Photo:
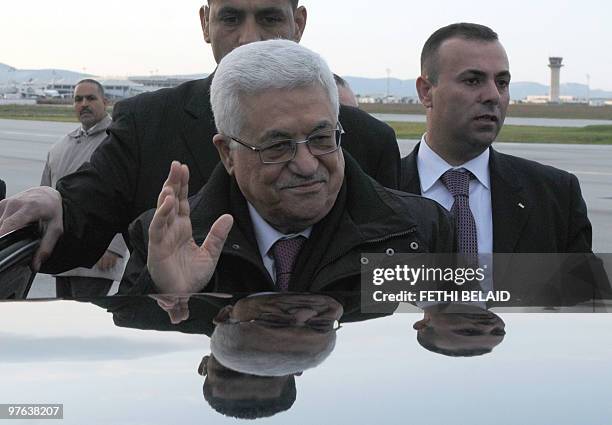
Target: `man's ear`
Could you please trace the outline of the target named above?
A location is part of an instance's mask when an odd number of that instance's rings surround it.
[[[427,108],[431,108],[433,105],[433,100],[432,91],[434,86],[427,78],[423,76],[419,76],[416,81],[416,87],[419,98],[422,104]]]
[[[299,43],[303,34],[306,25],[307,19],[307,9],[303,6],[299,6],[294,12],[294,20],[296,27],[296,29],[293,40]]]
[[[223,323],[227,322],[230,319],[231,313],[233,309],[233,305],[228,305],[219,310],[219,311],[213,320],[213,324],[217,325]]]
[[[103,97],[103,103],[105,107],[108,107],[109,103],[110,103],[109,99],[107,97]]]
[[[204,356],[201,361],[201,362],[198,367],[198,374],[202,376],[207,376],[207,367],[210,356]]]
[[[202,29],[204,39],[206,43],[210,43],[210,10],[207,5],[203,5],[199,11],[200,21]]]
[[[233,175],[233,167],[234,169],[233,160],[233,153],[230,147],[231,139],[221,134],[216,134],[213,138],[213,143],[218,151],[221,160],[229,175]]]

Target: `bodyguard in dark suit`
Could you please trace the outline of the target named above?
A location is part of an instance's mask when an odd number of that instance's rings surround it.
[[[411,154],[402,159],[401,189],[435,199],[450,210],[455,198],[446,187],[442,177],[446,170],[455,169],[469,174],[469,207],[476,223],[478,248],[479,253],[503,252],[560,253],[591,251],[592,230],[577,178],[570,173],[531,161],[497,152],[490,146],[502,127],[509,101],[510,72],[507,56],[494,31],[478,24],[454,24],[437,30],[426,42],[421,57],[422,72],[417,81],[417,89],[422,103],[427,109],[427,132]]]
[[[493,265],[493,277],[482,289],[499,289],[511,290],[513,302],[524,305],[571,305],[591,299],[610,296],[609,284],[599,260],[591,254],[592,230],[577,178],[568,172],[517,157],[496,152],[491,146],[503,124],[509,102],[510,71],[507,56],[494,31],[482,25],[462,23],[447,26],[434,32],[425,43],[421,57],[421,75],[417,80],[417,90],[421,101],[427,110],[427,132],[411,154],[402,159],[402,173],[400,189],[436,200],[454,215],[459,251],[468,254],[481,254],[480,263]],[[528,255],[496,256],[493,264],[482,253],[532,253]],[[569,255],[551,257],[550,253],[574,253]]]
[[[35,267],[55,249],[53,257],[47,261],[44,272],[57,272],[77,266],[94,264],[115,233],[126,232],[128,224],[145,210],[155,207],[158,194],[174,159],[187,164],[191,172],[189,184],[190,194],[197,192],[208,179],[219,158],[211,140],[216,133],[209,97],[209,90],[213,75],[205,79],[189,82],[175,88],[144,94],[116,104],[108,137],[92,157],[78,172],[63,179],[57,184],[57,192],[50,189],[29,192],[28,196],[17,196],[0,205],[0,235],[26,223],[40,220],[44,223],[45,233],[39,252],[34,261]],[[205,42],[210,43],[217,62],[236,47],[250,42],[274,38],[300,41],[306,22],[306,9],[295,0],[264,0],[253,2],[238,0],[211,0],[199,10]],[[399,151],[392,128],[355,108],[343,107],[340,113],[340,121],[345,131],[343,148],[356,159],[365,172],[387,187],[397,187],[400,167]]]
[[[582,197],[578,180],[573,174],[521,158],[497,152],[493,148],[489,148],[489,161],[493,231],[492,236],[492,252],[501,253],[553,253],[590,252],[592,232],[591,225],[587,217],[586,205]],[[421,194],[421,185],[418,172],[417,161],[419,144],[409,155],[402,159],[402,168],[401,189],[407,192]]]

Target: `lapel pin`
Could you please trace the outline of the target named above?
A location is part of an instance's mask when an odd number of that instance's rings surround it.
[[[523,209],[526,207],[520,202],[519,201],[518,206],[522,209]]]

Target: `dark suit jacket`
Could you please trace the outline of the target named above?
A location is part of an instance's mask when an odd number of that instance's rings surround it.
[[[490,162],[493,233],[493,252],[498,253],[522,252],[527,253],[552,253],[591,252],[592,240],[592,228],[587,216],[587,208],[581,193],[578,180],[573,174],[532,161],[498,152],[490,147]],[[417,166],[418,144],[409,155],[402,159],[402,171],[400,190],[412,193],[421,194],[421,189]]]
[[[155,207],[158,195],[169,171],[171,160],[178,160],[188,165],[190,172],[189,190],[191,195],[197,192],[207,181],[220,158],[211,140],[216,132],[209,96],[212,75],[205,79],[187,82],[177,87],[144,94],[120,102],[115,105],[112,124],[109,129],[109,135],[92,156],[90,162],[83,165],[79,171],[60,180],[56,186],[63,198],[64,234],[52,257],[42,269],[46,272],[56,272],[82,265],[92,265],[104,251],[115,233],[123,233],[126,237],[128,224],[146,210]],[[399,151],[393,129],[356,108],[341,107],[340,120],[346,132],[342,141],[344,151],[350,153],[368,174],[385,186],[397,187],[399,176]]]
[[[3,200],[6,196],[6,185],[4,181],[2,180],[0,180],[0,200]]]
[[[532,255],[495,255],[494,280],[496,290],[510,290],[515,304],[524,305],[571,305],[591,299],[610,298],[610,286],[600,260],[592,254],[592,227],[587,215],[586,203],[582,197],[578,180],[573,174],[532,161],[498,152],[490,147],[490,159],[491,191],[494,253],[528,253]],[[402,172],[400,189],[412,193],[421,194],[421,188],[417,165],[418,144],[410,155],[402,159]],[[572,253],[565,255],[555,255],[551,253]]]

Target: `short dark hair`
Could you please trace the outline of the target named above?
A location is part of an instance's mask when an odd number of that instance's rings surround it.
[[[75,91],[77,86],[84,83],[88,83],[96,85],[101,96],[103,97],[105,96],[105,92],[102,84],[96,80],[90,78],[86,78],[79,81],[75,86]]]
[[[255,399],[232,400],[213,396],[212,389],[207,376],[203,386],[203,394],[205,399],[213,409],[224,416],[242,419],[254,419],[266,417],[270,417],[276,414],[290,409],[296,400],[297,393],[294,376],[290,376],[285,383],[278,398],[265,400]]]
[[[430,36],[425,43],[421,55],[421,75],[426,76],[432,84],[436,84],[438,77],[438,51],[442,43],[447,40],[453,38],[459,38],[467,40],[475,40],[489,42],[498,41],[498,34],[488,27],[483,25],[471,23],[455,23],[438,29]]]
[[[293,9],[297,9],[298,5],[298,1],[300,0],[290,0],[290,1],[292,5]],[[211,0],[207,0],[209,5],[210,5]]]

